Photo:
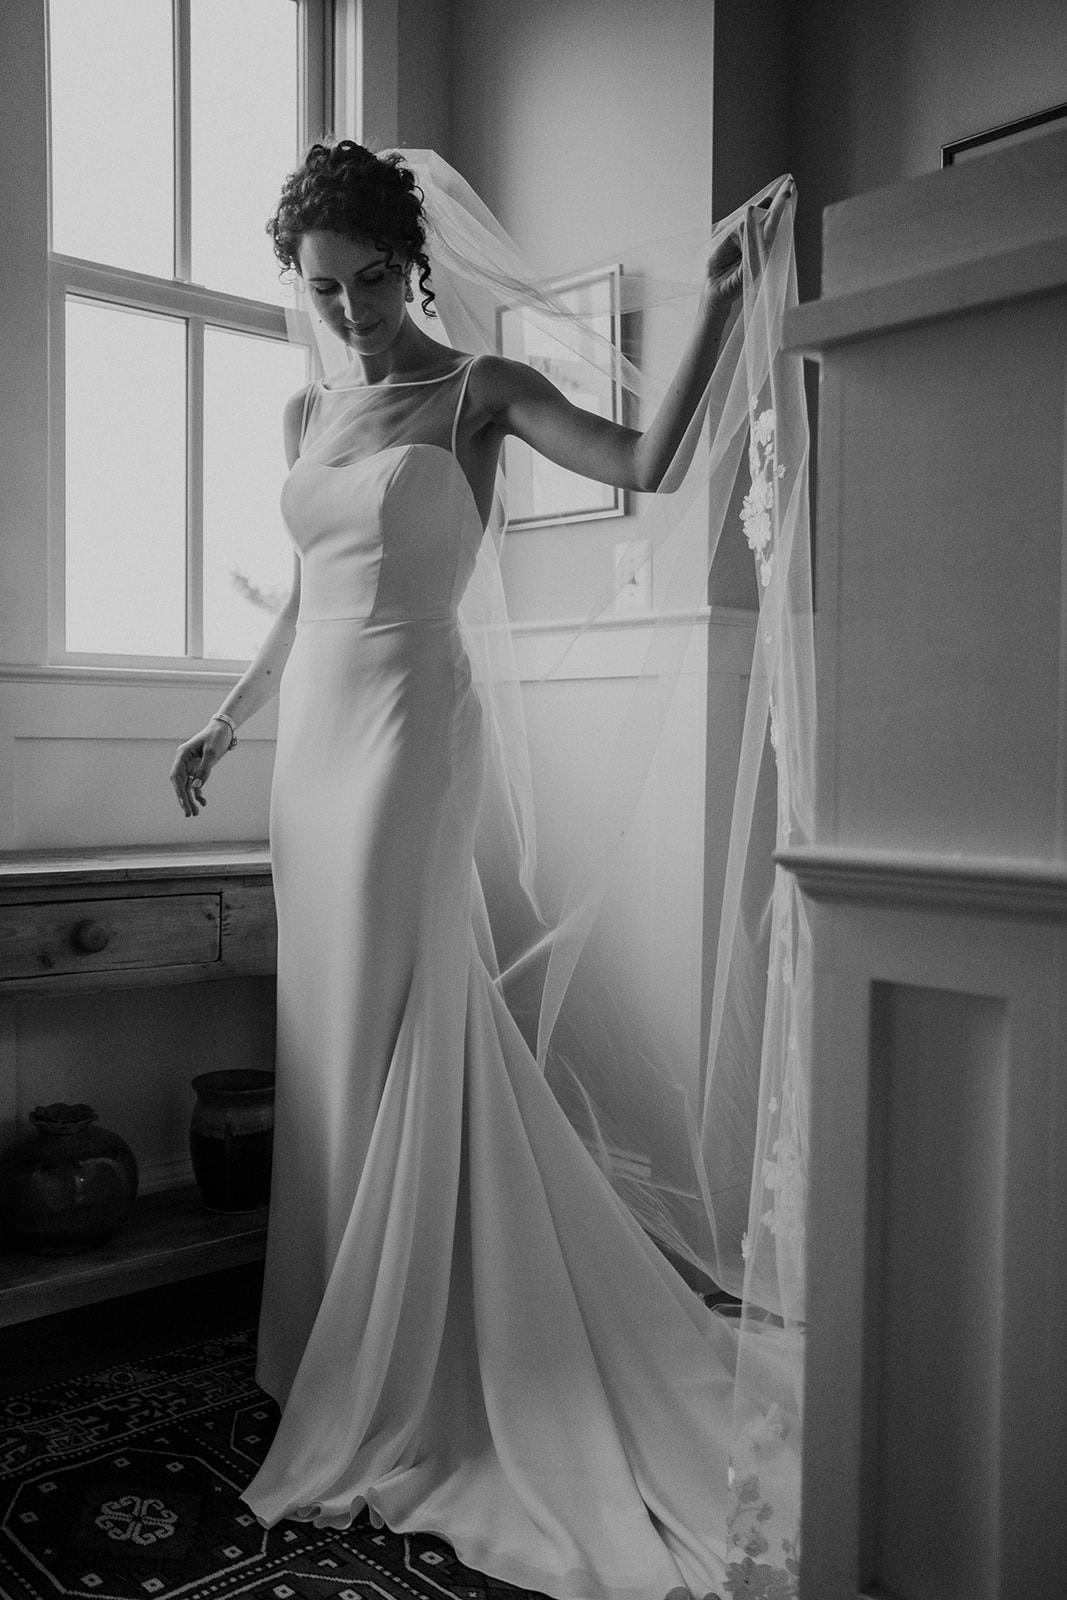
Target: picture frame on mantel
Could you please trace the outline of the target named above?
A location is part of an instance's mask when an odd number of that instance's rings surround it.
[[[504,474],[507,487],[508,530],[525,529],[625,516],[627,510],[625,490],[578,475],[544,458],[520,440],[508,436],[504,446]],[[595,372],[570,354],[565,344],[553,333],[551,318],[505,304],[497,309],[497,349],[502,356],[524,362],[545,375],[573,404],[617,422],[623,419],[620,386],[609,375]],[[574,311],[590,321],[595,331],[618,349],[621,266],[615,265],[555,280],[548,287]]]
[[[941,152],[942,168],[1027,142],[1048,133],[1067,129],[1067,102],[944,145]]]

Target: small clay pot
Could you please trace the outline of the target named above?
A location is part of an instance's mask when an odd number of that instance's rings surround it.
[[[274,1073],[250,1069],[232,1069],[199,1074],[191,1083],[197,1097],[190,1128],[190,1149],[194,1174],[205,1209],[222,1212],[249,1212],[267,1204],[270,1190],[274,1112]]]
[[[137,1162],[129,1145],[114,1132],[95,1126],[97,1114],[91,1106],[56,1104],[38,1107],[29,1116],[35,1132],[8,1146],[0,1155],[0,1232],[7,1245],[41,1255],[66,1255],[88,1250],[104,1242],[130,1212],[138,1190]]]

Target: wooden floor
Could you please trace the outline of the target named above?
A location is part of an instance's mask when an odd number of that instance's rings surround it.
[[[262,1263],[252,1263],[0,1329],[0,1398],[125,1361],[134,1361],[256,1324],[262,1281]]]

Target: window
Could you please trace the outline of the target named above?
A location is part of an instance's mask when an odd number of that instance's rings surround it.
[[[327,124],[327,0],[49,0],[51,242],[49,295],[51,550],[49,656],[52,661],[174,666],[179,661],[239,664],[254,654],[291,584],[293,557],[277,506],[284,465],[280,416],[286,399],[308,379],[308,350],[288,340],[285,311],[292,294],[282,282],[263,226],[307,138]]]

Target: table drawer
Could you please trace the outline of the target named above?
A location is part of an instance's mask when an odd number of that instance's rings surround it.
[[[222,893],[222,956],[225,966],[244,972],[275,972],[277,956],[277,928],[274,895],[272,882],[246,883],[225,888]]]
[[[0,908],[0,981],[55,977],[66,974],[197,965],[220,961],[220,895],[216,893],[97,899],[10,905]]]

